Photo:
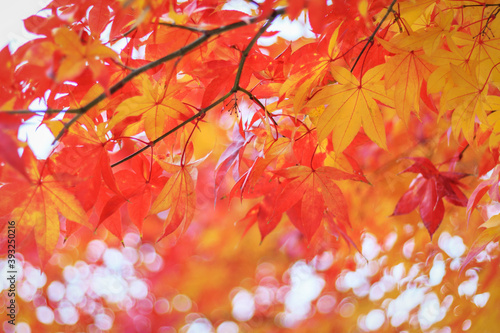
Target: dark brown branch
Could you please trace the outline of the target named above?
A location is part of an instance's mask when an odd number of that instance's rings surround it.
[[[186,30],[193,32],[200,33],[205,33],[210,30],[201,29],[196,27],[194,27],[181,25],[170,23],[163,22],[159,22],[158,24],[164,26]]]
[[[210,110],[222,102],[234,93],[243,89],[239,87],[239,85],[242,73],[245,62],[252,48],[261,36],[269,27],[276,17],[284,12],[284,9],[274,11],[272,15],[268,19],[268,20],[259,30],[242,53],[242,55],[238,67],[234,83],[232,89],[223,96],[208,106],[202,109],[194,115],[189,118],[165,133],[153,141],[152,141],[146,146],[140,149],[119,161],[111,165],[111,167],[117,166],[138,155],[150,147],[154,146],[168,136],[174,133],[194,120],[201,117]]]
[[[240,21],[221,27],[208,30],[199,30],[199,32],[204,34],[194,41],[182,48],[165,56],[143,66],[138,68],[134,69],[128,67],[131,71],[128,75],[112,86],[109,90],[109,94],[103,93],[81,108],[68,110],[54,110],[54,109],[35,111],[25,110],[19,110],[3,111],[12,114],[17,114],[36,113],[40,112],[47,113],[58,113],[62,112],[79,114],[68,122],[54,140],[54,142],[60,139],[70,126],[74,123],[84,114],[99,103],[118,91],[127,83],[137,76],[151,69],[171,60],[184,55],[188,53],[209,39],[209,38],[237,28],[256,23],[266,19],[262,17],[254,17],[247,20]],[[285,13],[286,8],[282,8],[275,11],[271,16],[272,18]]]
[[[207,107],[201,110],[197,113],[173,128],[156,139],[152,141],[146,146],[140,149],[119,161],[111,165],[112,168],[138,155],[144,151],[149,147],[156,145],[157,143],[161,141],[168,136],[174,133],[186,125],[195,120],[203,115],[211,109],[222,102],[233,93],[232,90],[226,94],[216,101]]]
[[[115,84],[109,89],[109,95],[105,92],[100,95],[86,105],[80,108],[78,114],[65,124],[63,128],[59,133],[54,140],[54,142],[60,139],[69,128],[73,124],[82,116],[92,108],[124,87],[124,85],[139,75],[147,71],[171,60],[185,55],[208,40],[209,38],[237,28],[258,22],[267,19],[262,17],[254,17],[247,20],[237,22],[224,26],[206,31],[199,38],[178,50],[134,70]],[[275,10],[269,19],[274,18],[279,15],[285,13],[286,8],[280,8],[282,9]],[[255,41],[251,41],[252,47]],[[237,75],[241,76],[241,70]]]
[[[396,1],[397,0],[393,0],[388,8],[386,13],[375,29],[374,31],[369,37],[351,69],[351,72],[353,72],[357,64],[361,58],[361,57],[368,46],[369,44],[373,43],[374,38],[376,34],[389,15],[393,10],[393,6],[395,5]]]

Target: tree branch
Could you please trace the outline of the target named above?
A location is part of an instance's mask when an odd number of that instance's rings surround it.
[[[180,25],[174,23],[160,22],[157,24],[173,28],[177,28],[190,31],[192,32],[201,33],[205,33],[209,30],[202,29],[195,27]]]
[[[257,104],[262,110],[266,112],[266,113],[270,118],[274,125],[276,126],[278,125],[276,121],[274,120],[273,116],[265,107],[260,100],[249,91],[241,87],[238,87],[238,91],[240,91],[247,95],[250,99],[251,100]]]
[[[368,46],[368,45],[372,43],[376,34],[388,16],[393,10],[393,6],[395,5],[396,1],[397,0],[393,0],[388,8],[386,13],[375,29],[374,31],[369,37],[363,48],[357,58],[354,64],[351,69],[351,72],[353,72],[356,66],[364,52]]]
[[[197,113],[165,133],[153,141],[152,141],[146,146],[140,149],[119,161],[111,165],[111,167],[117,166],[141,153],[150,147],[155,145],[162,140],[196,119],[201,117],[210,110],[222,102],[234,93],[238,91],[247,91],[239,87],[239,84],[245,62],[252,48],[260,37],[269,27],[277,16],[283,14],[284,9],[279,10],[276,10],[268,17],[268,21],[263,25],[252,39],[243,52],[239,63],[233,87],[230,91],[208,106],[202,109]],[[210,31],[223,29],[221,27]],[[240,22],[234,23],[239,25]]]
[[[259,16],[237,22],[213,29],[201,31],[202,35],[192,42],[176,51],[143,66],[132,70],[129,74],[109,88],[109,91],[101,94],[87,104],[80,108],[71,110],[47,110],[44,112],[53,113],[63,112],[78,114],[69,120],[55,138],[53,143],[59,140],[76,121],[92,108],[121,89],[130,81],[134,78],[147,71],[171,60],[185,55],[193,50],[205,42],[212,37],[234,29],[259,22],[267,19],[272,20],[277,16],[285,13],[286,8],[276,9],[269,17],[263,17]],[[12,114],[21,113],[29,113],[28,110],[12,110],[7,112]],[[241,76],[242,67],[237,74],[237,81],[239,84],[239,76]],[[249,46],[253,46],[256,40],[252,40]],[[35,111],[39,113],[44,111]],[[246,59],[246,55],[243,57]]]
[[[248,20],[236,22],[228,25],[206,31],[197,39],[184,47],[152,62],[134,70],[121,80],[114,85],[109,90],[109,96],[112,95],[122,88],[127,83],[139,75],[147,71],[173,59],[185,55],[209,39],[209,38],[237,28],[258,22],[266,18],[255,17]],[[68,129],[73,124],[82,116],[93,107],[108,97],[108,94],[103,93],[81,108],[81,112],[65,124],[63,128],[55,138],[53,143],[61,138]],[[269,19],[273,18],[284,13],[286,8],[282,8],[273,12]],[[255,40],[250,42],[253,47]],[[237,81],[239,84],[239,79],[237,75]],[[241,69],[238,74],[241,75]]]

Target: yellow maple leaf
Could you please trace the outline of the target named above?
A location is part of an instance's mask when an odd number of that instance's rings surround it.
[[[420,92],[423,81],[427,79],[431,72],[432,66],[423,60],[423,53],[422,49],[423,39],[414,34],[409,36],[404,35],[400,35],[394,38],[390,43],[381,39],[378,40],[384,48],[395,55],[389,58],[385,65],[385,86],[387,90],[394,86],[394,103],[397,114],[403,120],[405,124],[408,124],[410,115],[413,110],[418,117],[419,113]]]
[[[158,241],[179,229],[181,234],[188,228],[194,216],[196,205],[196,184],[198,172],[196,166],[203,162],[209,155],[207,155],[199,159],[191,161],[194,155],[194,146],[191,141],[186,147],[182,155],[177,157],[171,156],[169,161],[157,160],[163,170],[172,175],[169,179],[152,205],[150,210],[150,214],[156,214],[163,211],[169,210],[168,215],[165,221],[165,228],[163,234],[159,237]]]
[[[487,228],[481,232],[472,245],[467,255],[462,264],[462,270],[482,251],[484,250],[489,243],[497,240],[500,235],[500,213],[491,217],[484,223],[480,227]]]
[[[490,148],[494,148],[499,146],[500,142],[500,112],[492,112],[487,118],[489,126],[483,126],[487,129],[491,130],[491,134],[489,138],[489,144]]]
[[[33,229],[39,256],[43,263],[49,259],[57,244],[60,233],[60,225],[58,212],[69,220],[79,223],[90,228],[86,214],[80,203],[71,192],[65,189],[65,184],[51,176],[44,176],[40,174],[39,168],[43,169],[43,164],[46,161],[38,162],[31,155],[29,174],[32,182],[23,182],[6,184],[0,188],[0,194],[2,205],[8,203],[13,208],[9,218],[15,221],[20,234],[25,236]]]
[[[337,57],[340,51],[340,47],[338,39],[340,26],[333,32],[328,45],[328,54],[304,66],[297,72],[290,76],[281,86],[279,93],[280,96],[287,95],[294,91],[293,102],[294,114],[298,116],[313,91],[324,78],[331,61]]]
[[[142,82],[142,89],[143,95],[130,98],[124,101],[116,108],[116,112],[109,122],[108,127],[109,130],[113,129],[117,124],[129,117],[140,116],[144,119],[144,129],[148,138],[152,141],[165,133],[166,120],[169,118],[177,120],[186,120],[193,114],[184,104],[174,97],[178,90],[166,85],[162,81],[152,83],[146,76]]]
[[[53,36],[56,45],[58,46],[65,56],[61,62],[55,79],[60,82],[73,79],[81,74],[87,66],[91,68],[94,78],[100,78],[105,69],[101,59],[108,58],[113,58],[117,56],[116,52],[110,48],[101,44],[99,40],[91,40],[83,45],[77,33],[65,27],[56,29]]]
[[[436,4],[432,4],[427,8],[411,28],[421,27],[417,30],[416,30],[412,37],[415,39],[416,44],[421,45],[424,51],[427,56],[432,56],[441,46],[445,36],[450,40],[451,33],[450,32],[454,16],[454,12],[446,9],[446,7],[442,8]]]
[[[500,28],[500,20],[495,19],[488,21],[488,29],[484,30],[484,26],[480,24],[471,25],[471,34],[475,38],[469,38],[465,47],[468,52],[468,59],[478,62],[478,71],[480,76],[492,76],[492,82],[497,84],[500,80],[500,66],[497,65],[500,61],[500,50],[499,46],[500,38],[496,33]],[[487,33],[491,30],[491,34]]]
[[[331,71],[338,83],[327,86],[315,95],[308,104],[309,107],[317,107],[326,104],[326,108],[317,121],[318,140],[322,142],[333,130],[333,143],[336,153],[342,152],[353,140],[362,125],[364,130],[370,139],[382,148],[387,149],[384,123],[381,111],[376,100],[392,107],[393,101],[387,97],[385,89],[380,82],[384,72],[383,64],[367,71],[360,81],[345,68],[331,65]]]
[[[181,166],[176,174],[172,175],[152,205],[150,214],[155,214],[170,209],[165,224],[166,227],[163,234],[158,240],[159,240],[173,232],[182,225],[182,229],[181,232],[185,231],[193,218],[196,205],[195,182],[189,172],[188,168]]]
[[[488,124],[486,111],[493,110],[500,108],[500,97],[496,96],[488,95],[488,86],[485,82],[485,79],[479,79],[474,75],[455,65],[451,64],[451,72],[453,80],[456,85],[451,91],[446,94],[448,108],[453,109],[452,120],[452,130],[457,139],[461,130],[465,138],[470,144],[473,140],[474,136],[474,128],[477,117],[480,122],[484,124]]]

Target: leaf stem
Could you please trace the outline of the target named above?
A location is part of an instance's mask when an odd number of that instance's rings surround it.
[[[185,158],[185,153],[192,136],[194,132],[198,126],[199,122],[199,121],[203,118],[199,117],[196,122],[196,123],[190,133],[185,143],[183,151],[181,156],[180,163],[182,167],[185,165],[186,161],[184,160]]]
[[[277,122],[273,119],[273,115],[267,110],[260,100],[249,91],[239,86],[238,89],[240,91],[247,95],[250,99],[251,100],[257,104],[262,110],[266,112],[266,113],[269,117],[273,123],[275,127],[278,126]]]

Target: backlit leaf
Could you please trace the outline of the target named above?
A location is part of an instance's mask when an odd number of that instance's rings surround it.
[[[382,148],[387,149],[383,116],[376,101],[389,105],[393,102],[386,96],[384,88],[380,83],[384,68],[380,66],[370,70],[365,74],[360,82],[348,71],[342,67],[332,66],[331,71],[338,84],[327,86],[314,96],[309,105],[315,107],[321,105],[328,105],[318,120],[318,139],[322,142],[333,130],[333,142],[336,153],[340,153],[350,144],[360,129],[361,125],[370,139]]]

